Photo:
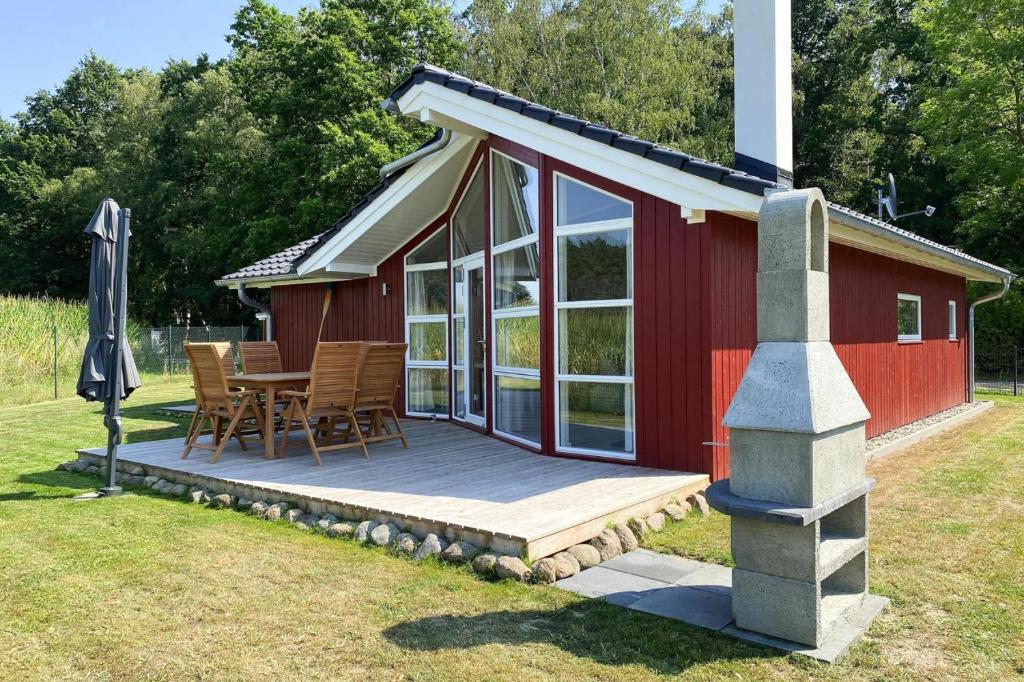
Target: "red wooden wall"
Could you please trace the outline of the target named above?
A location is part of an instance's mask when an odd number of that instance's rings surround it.
[[[872,415],[866,426],[868,438],[964,402],[966,394],[965,279],[843,245],[830,244],[830,294],[831,338],[836,351]],[[756,224],[722,214],[708,214],[712,242],[707,285],[715,313],[710,317],[712,389],[711,440],[724,444],[728,431],[720,424],[756,344],[756,273],[757,243]],[[922,343],[897,344],[897,293],[918,294],[922,299]],[[728,475],[728,449],[716,445],[712,475],[717,479]],[[950,300],[957,301],[957,340],[948,340],[947,307]]]
[[[376,276],[367,278],[337,282],[323,326],[322,341],[370,340],[396,342],[404,342],[404,259],[408,252],[437,230],[443,219],[431,224],[398,251],[378,266]],[[320,284],[276,286],[271,289],[273,336],[279,343],[284,371],[304,371],[310,368],[323,312],[325,284]],[[404,391],[398,391],[396,408],[404,414]],[[388,286],[388,294],[384,294],[383,285]]]
[[[675,204],[628,188],[493,137],[481,144],[468,168],[491,146],[541,168],[541,259],[546,276],[542,281],[542,366],[543,452],[554,455],[553,411],[553,349],[548,332],[551,322],[551,172],[558,170],[634,201],[634,360],[637,463],[645,466],[709,473],[715,480],[728,475],[728,432],[720,424],[756,344],[755,277],[757,266],[756,223],[711,211],[704,223],[688,225]],[[832,338],[839,355],[873,415],[867,426],[869,437],[962,402],[965,396],[964,279],[833,243],[830,251]],[[337,283],[324,327],[323,340],[404,340],[403,264],[405,255],[448,219],[443,215],[382,264],[376,277]],[[309,369],[324,301],[324,284],[278,286],[272,289],[273,328],[286,370]],[[896,344],[896,293],[921,294],[924,342],[916,344]],[[952,343],[947,337],[947,301],[957,301],[959,339]],[[399,409],[404,411],[404,391],[399,391]]]

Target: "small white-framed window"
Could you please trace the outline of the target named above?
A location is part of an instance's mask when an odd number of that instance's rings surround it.
[[[447,226],[443,226],[406,256],[404,290],[405,312],[405,337],[408,344],[406,367],[406,414],[447,418],[449,409],[448,372],[448,313],[449,303]]]
[[[955,342],[958,338],[957,327],[957,312],[956,301],[952,300],[948,300],[948,339]]]
[[[560,173],[555,173],[554,222],[554,291],[555,391],[554,400],[556,448],[563,452],[634,460],[635,456],[635,427],[633,370],[633,205],[630,201]]]
[[[912,294],[898,293],[897,310],[897,325],[898,341],[903,344],[922,341],[921,324],[921,296]]]

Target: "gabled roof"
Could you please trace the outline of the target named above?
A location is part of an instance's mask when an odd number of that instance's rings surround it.
[[[526,100],[501,90],[429,64],[422,63],[415,66],[409,77],[390,94],[388,102],[396,102],[414,86],[427,82],[431,82],[527,117],[579,135],[584,138],[602,143],[690,174],[730,187],[761,196],[766,189],[779,187],[776,183],[653,143]]]
[[[422,62],[414,68],[407,79],[395,89],[384,103],[388,109],[397,110],[397,102],[418,84],[431,83],[581,137],[732,189],[759,196],[770,190],[784,188],[776,183],[647,141],[532,102],[452,72]],[[991,278],[1000,279],[1015,276],[1005,269],[838,204],[829,203],[830,219],[853,229],[936,257],[971,271],[981,271]],[[297,266],[348,224],[402,173],[405,169],[390,176],[366,195],[329,230],[270,257],[220,279],[217,284],[231,285],[238,282],[294,278]]]

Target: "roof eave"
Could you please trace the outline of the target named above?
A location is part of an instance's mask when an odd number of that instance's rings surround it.
[[[893,231],[855,214],[832,205],[829,209],[830,220],[882,239],[916,251],[923,252],[935,258],[956,266],[957,270],[963,271],[966,277],[976,281],[999,282],[1017,277],[1013,273],[1005,269],[958,252],[944,248],[927,240],[919,239]]]

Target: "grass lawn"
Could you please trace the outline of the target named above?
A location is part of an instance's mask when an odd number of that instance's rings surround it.
[[[894,602],[851,655],[832,668],[738,643],[726,637],[546,588],[480,581],[469,570],[423,564],[228,511],[206,509],[141,492],[111,500],[74,503],[73,495],[96,486],[97,479],[52,470],[79,446],[101,444],[105,438],[98,407],[73,399],[0,410],[0,573],[0,670],[4,679],[469,679],[646,680],[660,677],[810,679],[1008,678],[1024,674],[1021,621],[1024,605],[1024,401],[999,399],[997,408],[955,434],[942,436],[869,470],[880,482],[872,498],[872,588]],[[130,441],[181,435],[183,423],[155,413],[155,407],[187,399],[189,389],[180,383],[145,386],[124,405]],[[659,550],[729,562],[727,518],[715,514],[674,524],[651,543]]]

